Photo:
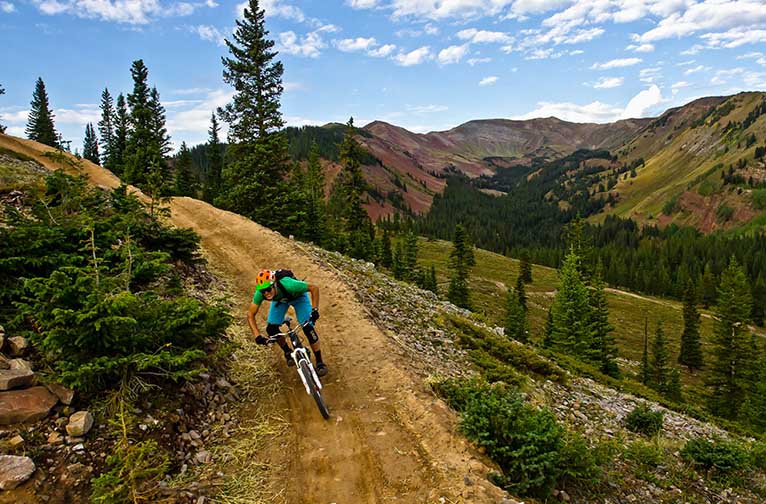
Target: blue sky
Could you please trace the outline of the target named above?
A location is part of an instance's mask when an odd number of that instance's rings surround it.
[[[285,67],[282,111],[288,125],[321,124],[353,118],[358,126],[379,118],[418,132],[449,129],[471,119],[556,117],[577,122],[608,122],[623,118],[651,116],[699,97],[766,89],[766,0],[261,0],[271,38],[275,40]],[[211,111],[228,101],[232,91],[222,82],[221,56],[227,53],[222,39],[229,36],[245,4],[227,0],[0,0],[0,83],[7,91],[0,99],[0,121],[15,135],[22,136],[35,81],[39,75],[45,81],[58,129],[79,148],[87,122],[98,123],[100,93],[107,86],[113,95],[133,89],[129,69],[133,60],[142,58],[148,66],[150,84],[157,87],[167,111],[169,131],[175,144],[205,142]]]

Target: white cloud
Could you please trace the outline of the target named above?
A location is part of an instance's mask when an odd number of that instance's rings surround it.
[[[564,54],[561,52],[556,52],[551,48],[544,49],[538,48],[527,52],[524,59],[527,60],[555,59],[560,57]]]
[[[181,95],[206,94],[212,91],[210,88],[188,88],[184,89],[170,90],[170,94]]]
[[[752,44],[756,43],[761,44],[766,43],[766,29],[762,29],[758,30],[738,27],[722,33],[711,33],[702,35],[701,38],[705,39],[710,47],[714,47],[735,48],[747,44]],[[766,10],[766,4],[763,9]]]
[[[198,34],[198,36],[204,40],[215,42],[219,46],[225,46],[225,35],[216,28],[212,26],[206,25],[199,25],[195,26],[189,27],[192,32]]]
[[[301,90],[305,89],[305,87],[302,83],[298,82],[284,82],[283,84],[283,88],[285,92],[288,92],[297,90]]]
[[[447,111],[449,107],[442,105],[435,105],[431,104],[429,105],[411,106],[409,105],[405,107],[409,113],[422,115],[425,114],[435,113]]]
[[[559,8],[571,2],[571,0],[515,0],[511,8],[509,17],[525,17],[531,14],[540,14],[555,9]]]
[[[628,50],[641,53],[646,53],[655,51],[655,45],[646,43],[638,45],[633,44],[629,45],[625,48]]]
[[[484,78],[479,82],[479,86],[487,86],[494,85],[500,79],[496,76],[489,76]]]
[[[651,87],[640,92],[632,98],[621,115],[622,119],[645,117],[647,112],[647,111],[664,102],[660,89],[657,85],[652,85]]]
[[[582,105],[566,102],[561,103],[549,102],[539,102],[536,109],[528,113],[512,118],[519,120],[526,120],[536,118],[556,117],[566,121],[584,123],[605,123],[612,122],[618,119],[622,113],[623,109],[605,104],[594,100],[591,104]]]
[[[300,8],[286,4],[281,0],[261,0],[259,3],[259,7],[264,10],[266,17],[279,17],[303,23],[306,19],[306,16]],[[243,13],[245,8],[249,6],[249,2],[245,1],[237,6],[237,11]]]
[[[696,60],[689,60],[681,62],[680,62],[675,65],[680,67],[683,66],[689,66],[694,64],[695,62],[696,64]]]
[[[691,86],[692,85],[688,82],[684,81],[679,81],[675,83],[670,87],[674,90]]]
[[[623,58],[621,59],[614,59],[604,63],[595,63],[589,68],[593,69],[602,70],[632,66],[641,63],[643,59],[637,58]]]
[[[718,70],[713,77],[710,82],[711,84],[716,85],[721,85],[727,83],[729,79],[737,75],[743,74],[746,69],[739,67],[737,68],[722,70]]]
[[[233,98],[233,91],[226,91],[219,89],[208,92],[203,100],[195,100],[191,107],[180,110],[168,110],[167,119],[167,127],[175,145],[180,145],[182,139],[191,145],[204,142],[207,140],[211,117],[214,110],[227,104]],[[225,137],[229,126],[225,123],[221,123],[222,130],[221,134]]]
[[[197,9],[206,7],[217,6],[215,2],[209,1],[192,3],[186,2],[177,2],[164,5],[158,0],[33,0],[33,2],[42,13],[47,15],[68,14],[87,19],[97,19],[112,22],[139,25],[147,24],[161,17],[168,17],[187,16],[193,14]]]
[[[474,66],[478,64],[487,63],[491,62],[493,58],[486,57],[482,57],[484,58],[471,58],[467,60],[467,62],[470,66]]]
[[[459,63],[462,59],[468,52],[468,44],[464,44],[459,46],[455,45],[446,48],[441,50],[438,54],[438,62],[443,65]]]
[[[514,38],[505,32],[478,30],[474,28],[464,29],[457,33],[458,38],[469,41],[473,43],[504,43],[508,44],[513,42]]]
[[[738,55],[736,59],[747,59],[754,58],[752,59],[763,57],[765,54],[761,52],[750,52],[739,56]]]
[[[420,19],[440,20],[450,18],[468,19],[473,18],[495,16],[502,13],[505,8],[516,0],[392,0],[390,5],[393,10],[392,14],[395,19],[405,17]]]
[[[72,124],[84,126],[88,123],[96,124],[100,119],[101,114],[98,108],[73,110],[73,109],[58,108],[54,110],[55,117],[54,121],[58,124]]]
[[[684,75],[689,75],[705,71],[709,71],[713,68],[709,66],[699,65],[698,66],[691,68],[687,69],[684,73]]]
[[[439,28],[431,23],[427,23],[424,27],[424,32],[429,35],[437,35],[439,32]]]
[[[694,55],[698,54],[701,50],[705,48],[705,46],[699,44],[695,44],[689,49],[685,50],[680,53],[682,55]]]
[[[377,6],[378,0],[347,0],[347,4],[351,7],[355,9],[368,9],[373,8]]]
[[[753,27],[766,21],[766,8],[761,0],[707,0],[701,2],[690,3],[687,9],[682,12],[674,12],[660,21],[656,27],[642,34],[640,38],[642,42],[650,42],[664,39],[681,37],[704,31],[720,29]]]
[[[599,89],[608,89],[615,88],[621,86],[624,82],[624,77],[601,77],[598,81],[592,84],[592,87]]]
[[[359,37],[354,39],[345,39],[333,41],[334,45],[341,51],[346,52],[366,51],[377,45],[375,38],[371,37],[367,38]]]
[[[374,57],[387,57],[396,49],[396,45],[392,44],[386,44],[375,49],[368,51],[367,55]]]
[[[569,55],[573,55],[571,56],[577,55],[584,54],[585,51],[578,49],[577,50],[573,50],[569,51]]]
[[[647,83],[653,83],[662,77],[661,75],[662,67],[651,67],[640,70],[639,75],[641,81]]]
[[[316,58],[321,54],[321,50],[327,47],[326,43],[322,39],[318,31],[308,33],[299,40],[298,36],[292,31],[279,33],[279,43],[277,47],[278,51],[293,55],[305,57]]]
[[[4,12],[5,13],[13,13],[15,10],[15,5],[11,3],[6,1],[2,1],[1,3],[0,1],[0,11]]]
[[[394,60],[398,65],[407,67],[421,64],[433,58],[429,46],[424,46],[407,53],[400,53],[394,57]]]

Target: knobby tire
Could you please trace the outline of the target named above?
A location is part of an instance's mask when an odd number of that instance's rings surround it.
[[[310,390],[320,412],[324,419],[329,419],[330,414],[319,389],[314,380],[311,370],[306,362],[301,362],[301,369],[305,377]]]

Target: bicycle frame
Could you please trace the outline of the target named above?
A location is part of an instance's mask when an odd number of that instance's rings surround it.
[[[295,363],[299,375],[306,391],[308,395],[312,394],[306,378],[302,369],[301,362],[305,360],[318,389],[322,390],[322,385],[311,361],[307,350],[303,345],[297,333],[298,329],[308,325],[310,322],[291,328],[292,317],[287,317],[284,322],[288,328],[287,332],[275,334],[269,338],[269,342],[274,342],[281,337],[288,337],[292,346],[291,356]]]

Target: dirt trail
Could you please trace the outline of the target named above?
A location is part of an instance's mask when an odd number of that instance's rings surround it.
[[[299,276],[320,286],[320,319],[317,325],[325,358],[331,369],[325,380],[325,395],[332,414],[329,421],[323,420],[292,369],[287,368],[276,349],[274,361],[286,386],[282,404],[259,404],[254,407],[285,411],[289,418],[290,428],[287,440],[276,440],[266,453],[253,455],[290,468],[277,474],[276,488],[284,488],[283,503],[296,504],[335,503],[339,504],[412,503],[499,503],[505,494],[485,480],[489,468],[462,437],[455,435],[456,417],[410,369],[418,364],[405,359],[391,340],[366,318],[352,291],[332,271],[319,267],[297,244],[247,219],[190,198],[174,198],[171,204],[173,225],[192,228],[201,235],[204,253],[214,269],[228,279],[243,317],[250,300],[258,268],[290,267]],[[34,142],[0,135],[0,145],[26,154],[52,169],[60,168],[39,153],[43,147]],[[111,173],[89,162],[83,162],[83,169],[98,186],[115,187],[120,182]]]

